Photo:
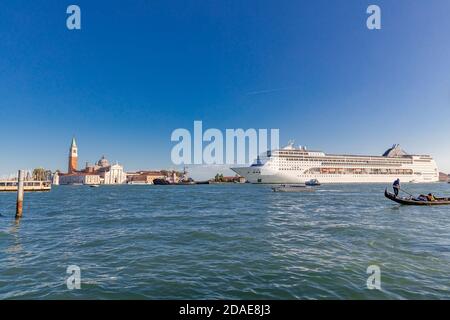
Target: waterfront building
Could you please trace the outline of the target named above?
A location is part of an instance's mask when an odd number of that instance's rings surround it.
[[[100,173],[104,184],[122,184],[126,183],[127,178],[123,168],[124,167],[116,163],[115,165],[110,166],[107,170],[103,171]]]
[[[137,171],[139,172],[135,172],[127,173],[127,183],[130,184],[153,184],[154,179],[164,179],[165,177],[164,173],[160,171]]]
[[[216,174],[216,176],[212,179],[208,181],[211,183],[246,183],[246,179],[243,177],[236,174],[235,176],[224,176],[221,174]]]
[[[67,174],[60,173],[57,179],[60,185],[75,184],[84,184],[88,185],[107,184],[122,184],[126,182],[127,177],[123,167],[117,163],[114,165],[110,165],[109,161],[103,156],[97,161],[95,165],[90,166],[88,162],[83,170],[77,170],[78,162],[78,148],[74,137],[70,146],[68,172]]]
[[[246,183],[246,179],[244,177],[237,175],[235,176],[224,176],[223,179],[224,182],[235,183]]]
[[[96,185],[101,183],[101,180],[100,175],[81,172],[77,172],[75,173],[65,174],[60,177],[60,179],[59,183],[62,185],[75,185],[79,184],[90,185]]]
[[[439,172],[439,181],[442,182],[447,182],[449,181],[449,177],[450,175],[447,174],[442,172]]]

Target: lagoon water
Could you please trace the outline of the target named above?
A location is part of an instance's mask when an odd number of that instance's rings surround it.
[[[14,221],[15,194],[0,194],[0,299],[284,299],[450,299],[450,206],[424,208],[402,206],[383,198],[384,185],[324,185],[314,193],[273,193],[268,185],[225,185],[165,186],[103,186],[96,188],[81,186],[55,186],[50,193],[26,193],[25,198],[24,216],[18,224]],[[427,192],[431,190],[450,197],[450,184],[404,185],[411,192]],[[81,290],[68,290],[66,283],[68,265],[78,265],[81,270]],[[366,285],[368,265],[378,265],[381,270],[381,290],[369,290]]]

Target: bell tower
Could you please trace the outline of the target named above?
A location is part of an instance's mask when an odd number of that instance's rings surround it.
[[[68,173],[73,173],[77,171],[78,153],[78,149],[76,143],[75,138],[73,138],[72,141],[69,153],[69,160],[68,169]]]

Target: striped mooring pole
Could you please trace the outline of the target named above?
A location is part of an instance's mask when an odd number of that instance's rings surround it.
[[[21,218],[22,216],[23,209],[24,189],[24,181],[25,171],[23,170],[19,170],[18,175],[18,182],[17,187],[18,185],[17,193],[16,217],[16,219]]]

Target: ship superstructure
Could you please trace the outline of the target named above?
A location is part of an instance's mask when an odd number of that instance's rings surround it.
[[[303,147],[294,147],[293,143],[289,143],[286,147],[276,150],[268,151],[260,155],[252,166],[231,168],[235,172],[244,177],[251,183],[303,183],[314,178],[323,183],[382,183],[391,182],[398,178],[403,182],[437,182],[439,178],[439,172],[435,160],[429,155],[411,155],[402,150],[399,145],[395,145],[389,149],[381,156],[350,155],[336,154],[327,154],[321,151],[311,151]]]

